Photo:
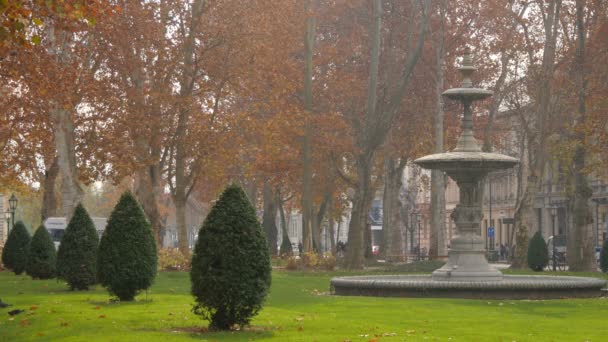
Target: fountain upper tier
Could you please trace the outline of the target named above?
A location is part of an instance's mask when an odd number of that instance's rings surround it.
[[[426,169],[438,169],[446,172],[451,176],[463,173],[474,174],[482,178],[486,174],[495,170],[506,169],[511,168],[519,162],[518,159],[505,155],[494,153],[482,152],[480,145],[473,135],[473,126],[471,106],[473,102],[482,100],[493,95],[492,91],[474,87],[471,79],[471,75],[477,68],[473,65],[470,50],[467,49],[464,56],[462,65],[458,68],[463,77],[460,87],[446,90],[442,95],[450,99],[462,101],[464,109],[462,124],[462,132],[457,142],[456,146],[452,151],[445,153],[432,154],[415,160],[415,163]]]

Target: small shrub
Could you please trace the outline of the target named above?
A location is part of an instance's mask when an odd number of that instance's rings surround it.
[[[158,257],[158,271],[189,271],[191,268],[191,255],[185,255],[175,248],[165,248],[159,250]]]
[[[7,268],[11,270],[18,275],[24,272],[27,264],[27,259],[29,252],[30,236],[24,224],[20,221],[18,221],[10,232],[4,247],[2,255],[2,262],[5,266]]]
[[[153,236],[151,227],[142,209],[130,192],[125,192],[122,196],[110,215],[106,228],[100,242],[98,260],[98,275],[100,283],[113,295],[117,296],[122,301],[131,301],[139,291],[149,288],[152,284],[157,272],[157,261],[156,246]]]
[[[307,252],[303,254],[302,259],[302,263],[304,267],[309,268],[314,268],[318,266],[319,262],[319,257],[317,253],[313,252]]]
[[[605,240],[603,244],[602,249],[600,255],[600,267],[603,273],[604,272],[608,272],[608,240]]]
[[[301,259],[297,257],[293,256],[292,256],[287,259],[287,263],[285,267],[288,270],[298,270],[301,266]]]
[[[34,279],[47,279],[54,278],[56,274],[56,269],[57,255],[55,249],[55,247],[50,235],[44,226],[40,226],[33,235],[30,245],[27,265],[26,268],[26,273]]]
[[[321,259],[320,258],[319,266],[328,271],[332,271],[336,268],[337,261],[336,257],[330,253],[325,253]]]
[[[57,254],[57,276],[67,282],[71,290],[88,290],[90,286],[96,283],[97,263],[97,255],[99,240],[98,234],[95,228],[94,224],[86,210],[80,203],[76,208],[72,217],[61,239]]]
[[[535,271],[542,271],[548,264],[548,251],[547,246],[540,232],[541,231],[537,231],[529,242],[528,249],[527,259],[529,268]]]
[[[236,325],[242,326],[248,324],[253,316],[258,313],[267,294],[271,280],[271,269],[270,258],[264,233],[253,208],[242,189],[234,184],[226,188],[206,218],[200,230],[192,258],[192,269],[190,275],[192,287],[191,291],[196,301],[193,312],[210,321],[210,330],[227,330]]]

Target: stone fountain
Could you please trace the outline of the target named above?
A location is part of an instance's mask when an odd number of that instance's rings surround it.
[[[447,263],[430,275],[408,275],[338,277],[331,280],[332,293],[340,295],[461,297],[466,298],[539,298],[584,297],[600,296],[607,281],[594,278],[554,276],[505,276],[489,264],[485,256],[485,244],[480,235],[480,223],[483,217],[481,204],[482,200],[480,182],[492,171],[512,168],[519,162],[516,158],[496,153],[482,152],[480,145],[473,135],[472,103],[493,96],[491,91],[474,87],[470,77],[476,69],[473,63],[468,47],[459,70],[463,77],[460,87],[446,90],[442,95],[447,98],[460,101],[464,108],[461,134],[454,149],[450,152],[434,154],[417,159],[413,162],[424,168],[443,171],[458,184],[460,192],[460,201],[451,215],[457,229],[457,233],[450,243]]]

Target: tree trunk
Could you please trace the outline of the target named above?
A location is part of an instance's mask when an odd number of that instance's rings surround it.
[[[154,165],[148,165],[150,166],[138,169],[135,173],[135,181],[134,188],[136,197],[148,219],[151,225],[155,240],[158,248],[162,248],[163,238],[164,238],[162,228],[160,213],[157,202],[157,190],[159,182],[159,173],[158,166]]]
[[[62,178],[62,213],[69,221],[73,214],[75,208],[81,201],[83,197],[83,192],[78,182],[78,175],[76,162],[75,149],[74,124],[71,117],[71,112],[56,105],[51,111],[51,117],[53,120],[53,130],[59,171]]]
[[[524,268],[528,266],[526,261],[528,241],[528,230],[533,224],[533,202],[540,190],[541,178],[544,174],[545,162],[545,152],[547,134],[546,129],[546,124],[550,111],[550,102],[552,91],[552,83],[555,67],[556,38],[559,26],[559,18],[561,7],[561,0],[552,0],[549,4],[544,20],[545,43],[540,71],[538,75],[538,81],[533,124],[534,131],[525,133],[529,140],[528,148],[528,182],[515,212],[516,248],[511,268]]]
[[[396,165],[396,161],[392,158],[387,158],[385,161],[384,192],[383,197],[383,242],[380,248],[380,253],[387,262],[401,262],[405,261],[405,257],[403,247],[403,232],[404,224],[401,209],[401,203],[399,197],[402,186],[402,180],[403,170],[406,163],[403,161]]]
[[[529,225],[533,220],[532,209],[533,199],[538,190],[538,177],[529,177],[525,190],[515,210],[514,219],[515,223],[513,228],[515,236],[515,244],[512,256],[511,268],[516,269],[524,269],[528,268],[527,261],[527,252],[529,240]]]
[[[262,223],[266,236],[268,249],[271,256],[277,256],[277,231],[276,220],[277,208],[276,197],[272,190],[271,184],[265,181],[263,189],[263,216]]]
[[[175,207],[176,223],[176,227],[178,235],[178,247],[181,253],[185,255],[189,254],[189,246],[188,231],[186,221],[186,203],[187,201],[184,194],[178,195],[177,194],[173,196],[173,200]]]
[[[293,249],[290,238],[289,239],[288,228],[287,230],[288,225],[285,214],[284,210],[283,201],[280,194],[280,190],[277,188],[277,202],[279,209],[281,223],[282,237],[282,241],[280,249],[280,255],[282,256],[286,255],[291,257],[293,254]]]
[[[335,230],[334,227],[335,223],[333,215],[333,196],[330,196],[330,199],[328,205],[328,214],[327,212],[328,220],[328,224],[330,248],[330,252],[334,255],[336,254],[336,243],[334,238],[335,234]]]
[[[433,260],[440,256],[448,255],[445,248],[445,235],[446,231],[445,222],[446,218],[445,207],[445,178],[442,171],[438,170],[431,170],[431,205],[429,248],[429,258]],[[440,2],[439,11],[440,23],[438,33],[438,37],[435,41],[436,67],[435,106],[434,124],[435,136],[435,153],[440,153],[444,152],[444,120],[443,99],[442,94],[444,90],[445,44],[445,32],[444,28],[445,22],[445,14],[448,2],[444,0]]]
[[[55,190],[57,177],[59,173],[58,158],[59,157],[55,156],[49,168],[45,171],[43,189],[43,198],[41,211],[42,219],[43,223],[47,218],[57,216],[58,206]]]
[[[327,211],[327,207],[331,197],[330,186],[326,186],[326,189],[324,194],[323,199],[320,205],[313,224],[313,242],[315,246],[315,252],[321,252],[321,243],[322,223]]]
[[[200,22],[204,9],[204,0],[196,0],[192,3],[191,10],[191,15],[188,32],[186,36],[182,52],[183,54],[182,74],[181,75],[179,96],[183,102],[180,106],[175,137],[175,166],[174,170],[175,184],[173,191],[173,198],[176,209],[176,219],[179,241],[179,249],[184,254],[189,253],[188,233],[186,224],[185,207],[192,188],[194,185],[194,176],[197,171],[194,167],[187,159],[191,157],[187,150],[187,143],[188,127],[191,111],[190,102],[189,98],[192,94],[194,85],[194,81],[197,76],[195,68],[195,52],[196,42],[195,37],[199,28]]]
[[[388,100],[377,107],[378,71],[380,48],[381,21],[383,13],[381,0],[374,0],[372,5],[373,9],[373,19],[369,30],[371,50],[367,96],[367,108],[363,121],[359,117],[351,119],[356,123],[354,130],[358,132],[355,138],[356,146],[358,150],[355,161],[357,174],[351,219],[349,226],[349,235],[346,262],[347,268],[363,268],[365,252],[370,250],[371,246],[366,243],[366,236],[370,236],[370,229],[369,213],[374,194],[372,183],[374,157],[384,143],[398,112],[402,105],[402,101],[411,82],[413,71],[422,53],[428,22],[429,1],[424,1],[420,3],[422,17],[417,41],[413,50],[407,57],[403,72],[392,94],[382,97]]]
[[[574,193],[572,202],[573,218],[573,228],[568,237],[567,253],[569,270],[574,271],[596,271],[595,253],[593,231],[591,224],[593,221],[589,201],[592,196],[592,190],[589,186],[585,172],[585,152],[584,141],[585,137],[583,131],[577,131],[574,135],[576,145],[573,160]],[[585,50],[586,30],[584,20],[584,14],[585,0],[576,0],[576,16],[577,40],[575,62],[575,78],[578,94],[578,113],[574,126],[584,125],[586,118],[586,107],[585,103],[586,95]]]
[[[303,166],[302,183],[302,228],[303,252],[311,252],[313,249],[314,242],[313,203],[313,193],[312,189],[313,183],[312,154],[312,134],[313,132],[310,118],[306,118],[305,129],[305,133],[302,146],[302,162]],[[316,26],[316,21],[314,16],[310,13],[313,9],[313,1],[309,0],[305,2],[305,12],[308,17],[306,23],[306,33],[304,39],[305,54],[304,77],[304,109],[310,117],[313,111],[312,96],[312,84],[313,62],[314,45]]]
[[[355,189],[352,204],[351,218],[349,224],[348,239],[346,253],[346,267],[349,269],[363,269],[365,262],[365,255],[367,250],[369,250],[365,236],[370,227],[369,220],[369,215],[374,194],[371,178],[373,157],[373,153],[367,153],[359,158],[357,165],[358,185]]]

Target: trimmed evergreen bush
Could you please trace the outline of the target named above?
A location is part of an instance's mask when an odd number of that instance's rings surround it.
[[[132,194],[127,191],[121,197],[111,214],[100,244],[98,262],[99,269],[98,274],[100,283],[113,295],[118,297],[122,301],[131,301],[140,290],[148,289],[152,284],[157,272],[157,260],[156,247],[151,227],[142,209]]]
[[[546,243],[541,234],[540,231],[537,231],[532,238],[529,243],[528,248],[527,259],[529,268],[535,271],[542,271],[548,264],[548,251]]]
[[[76,208],[72,217],[65,230],[60,243],[57,254],[57,276],[67,282],[71,290],[88,290],[88,287],[96,283],[97,266],[97,254],[99,242],[99,238],[93,222],[83,206],[80,203]]]
[[[22,221],[18,221],[10,232],[4,247],[2,255],[2,262],[5,266],[7,268],[11,270],[18,275],[24,272],[27,264],[27,259],[29,251],[30,239],[30,235]]]
[[[236,325],[247,325],[251,318],[258,313],[268,292],[271,280],[271,264],[265,237],[261,225],[257,219],[255,211],[241,188],[236,185],[229,185],[209,213],[200,229],[192,260],[192,269],[190,273],[192,287],[191,291],[196,301],[193,312],[210,321],[210,330],[227,330]]]
[[[602,249],[600,255],[600,267],[603,273],[604,272],[608,272],[608,240],[605,240],[603,244]]]
[[[34,279],[47,279],[54,278],[56,274],[56,267],[57,257],[55,247],[50,235],[44,226],[40,226],[33,235],[30,245],[28,259],[26,269],[26,273]]]

